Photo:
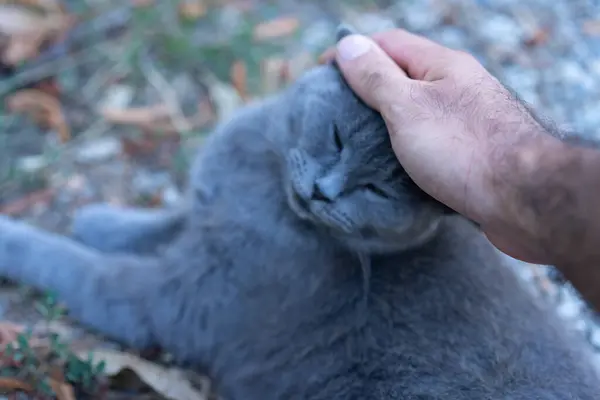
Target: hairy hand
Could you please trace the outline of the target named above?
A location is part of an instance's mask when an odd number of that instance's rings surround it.
[[[551,146],[561,142],[551,138],[523,105],[471,55],[444,47],[431,41],[400,29],[377,34],[370,38],[359,35],[348,36],[338,44],[337,50],[325,53],[325,59],[335,58],[351,87],[363,100],[382,114],[388,126],[394,151],[409,175],[423,190],[455,210],[478,223],[497,247],[514,257],[533,262],[549,262],[546,249],[539,243],[539,213],[530,213],[531,207],[524,207],[524,202],[535,201],[523,194],[522,180],[530,180],[542,161],[540,147]]]

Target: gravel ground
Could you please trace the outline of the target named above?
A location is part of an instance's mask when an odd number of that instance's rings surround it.
[[[237,0],[212,15],[218,27],[199,26],[193,35],[198,44],[216,36],[225,39],[236,33],[243,18],[241,9],[253,8],[258,16],[265,19],[281,15],[292,15],[300,21],[300,33],[286,42],[282,56],[291,57],[308,52],[317,53],[329,44],[338,21],[343,19],[368,33],[396,25],[424,35],[451,47],[470,51],[496,76],[514,90],[544,116],[551,118],[561,127],[595,139],[600,139],[600,0],[527,0],[466,0],[342,1],[301,2],[297,0],[282,0],[267,2]],[[52,165],[51,171],[45,175],[50,193],[36,192],[40,199],[16,214],[48,229],[65,231],[72,208],[94,201],[111,201],[117,203],[139,203],[141,198],[152,199],[158,196],[163,204],[172,204],[179,198],[183,174],[173,166],[173,143],[163,144],[151,152],[150,161],[124,155],[123,130],[108,128],[85,119],[76,138]],[[515,261],[510,263],[521,277],[556,306],[557,312],[581,331],[590,344],[590,355],[596,358],[600,368],[600,327],[597,316],[593,315],[571,287],[562,282],[552,267],[525,265]],[[47,170],[46,161],[39,156],[43,148],[61,149],[52,133],[42,133],[20,120],[16,125],[21,135],[0,135],[0,139],[7,140],[10,156],[26,169]],[[166,71],[165,75],[185,96],[203,92],[203,88],[182,71]],[[102,89],[100,97],[113,99],[127,97],[127,86],[98,84]],[[10,203],[15,198],[0,186],[0,205]],[[0,315],[10,316],[8,303],[0,297]],[[186,142],[186,152],[193,147]],[[95,130],[100,134],[88,134]]]

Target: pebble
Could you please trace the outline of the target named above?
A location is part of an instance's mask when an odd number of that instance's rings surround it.
[[[103,137],[105,138],[94,139],[89,141],[79,148],[76,155],[76,160],[81,163],[96,163],[107,160],[119,154],[122,149],[121,141],[114,137]]]
[[[132,190],[138,195],[154,195],[167,188],[173,186],[171,177],[168,172],[161,171],[157,172],[141,169],[136,171],[132,181]]]
[[[488,19],[482,19],[478,29],[481,38],[490,43],[492,43],[513,48],[517,47],[521,42],[524,34],[523,29],[515,20],[507,16],[498,14],[492,16]]]
[[[424,31],[432,29],[438,25],[441,22],[442,16],[440,12],[440,7],[430,0],[421,0],[419,1],[397,2],[394,7],[393,5],[391,11],[393,15],[398,15],[399,19],[401,19],[404,25],[415,31]]]
[[[162,194],[162,198],[163,204],[167,207],[172,207],[178,205],[182,199],[182,195],[178,189],[174,185],[169,185],[163,190]]]
[[[303,32],[301,38],[302,47],[310,51],[317,51],[322,49],[324,43],[332,43],[336,26],[326,20],[320,20],[309,25]]]
[[[134,88],[130,86],[122,84],[114,84],[109,87],[100,103],[100,108],[113,108],[120,109],[127,108],[130,104],[134,96],[135,92]]]
[[[32,156],[25,156],[20,158],[17,163],[17,168],[22,172],[32,174],[36,173],[43,169],[49,165],[48,159],[43,155],[36,155]]]

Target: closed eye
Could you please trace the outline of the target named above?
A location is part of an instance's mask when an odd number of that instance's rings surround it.
[[[338,151],[339,152],[341,152],[343,149],[343,145],[339,132],[338,127],[335,125],[334,124],[333,132],[335,144]]]
[[[367,190],[381,197],[385,198],[389,198],[388,194],[380,188],[377,186],[373,184],[367,184],[363,187]]]

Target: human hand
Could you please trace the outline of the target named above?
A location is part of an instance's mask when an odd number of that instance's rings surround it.
[[[524,197],[522,189],[525,180],[531,181],[531,171],[537,168],[543,153],[540,148],[558,146],[553,141],[541,140],[551,138],[522,104],[471,55],[444,47],[425,38],[397,29],[373,35],[370,39],[359,35],[348,36],[338,43],[337,50],[326,52],[324,59],[335,58],[351,87],[365,102],[381,113],[387,124],[393,148],[402,165],[411,177],[424,191],[480,225],[491,241],[501,250],[512,256],[526,261],[542,263],[549,262],[546,246],[538,241],[539,219],[523,206]]]

